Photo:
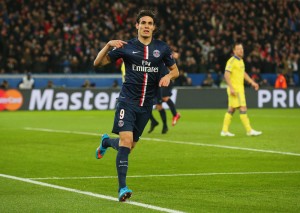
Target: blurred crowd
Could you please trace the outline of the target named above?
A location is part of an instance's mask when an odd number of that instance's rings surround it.
[[[187,73],[218,73],[224,71],[225,63],[232,53],[231,46],[234,41],[240,41],[244,42],[246,68],[249,73],[283,73],[289,81],[293,73],[299,73],[300,57],[300,2],[288,0],[244,0],[238,1],[230,0],[226,1],[210,0],[176,0],[176,4],[170,0],[154,0],[147,2],[147,8],[153,8],[157,10],[159,15],[158,30],[156,37],[167,42],[173,50],[180,53],[180,57],[177,61],[179,69]],[[111,39],[120,39],[127,40],[136,36],[135,23],[136,14],[141,8],[145,8],[145,2],[137,0],[128,0],[118,1],[108,0],[104,1],[96,0],[5,0],[0,2],[0,73],[82,73],[119,72],[121,61],[107,67],[95,70],[92,65],[99,50]]]

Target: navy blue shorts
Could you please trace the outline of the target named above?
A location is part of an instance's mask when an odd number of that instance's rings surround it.
[[[161,93],[162,89],[160,88],[158,88],[156,97],[154,99],[153,103],[156,104],[162,104],[163,100],[162,102],[162,91]]]
[[[163,102],[162,98],[165,97],[171,97],[172,95],[172,83],[171,81],[168,87],[159,87],[157,92],[157,96],[154,99],[154,104],[160,104],[160,106]]]
[[[150,117],[152,109],[152,106],[144,106],[142,107],[125,102],[118,102],[116,106],[116,108],[114,122],[112,133],[119,134],[119,132],[128,131],[134,132],[133,133],[133,138],[134,142],[137,142],[142,134],[147,123]]]
[[[161,96],[164,97],[171,97],[172,95],[172,89],[173,85],[171,81],[168,87],[161,87]]]

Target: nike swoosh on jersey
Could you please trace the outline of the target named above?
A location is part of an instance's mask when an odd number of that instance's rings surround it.
[[[135,54],[141,52],[139,51],[134,51],[131,53]]]

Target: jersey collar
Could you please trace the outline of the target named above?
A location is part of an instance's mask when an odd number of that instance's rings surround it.
[[[235,58],[239,60],[241,59],[235,55],[234,56]]]
[[[147,45],[146,45],[139,41],[139,40],[136,36],[136,40],[139,45],[144,46],[149,46],[153,41],[153,36],[151,42]]]

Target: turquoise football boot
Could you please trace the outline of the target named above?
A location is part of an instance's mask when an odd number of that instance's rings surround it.
[[[106,134],[103,134],[101,138],[100,146],[96,149],[96,157],[97,159],[101,159],[104,155],[106,152],[108,148],[104,148],[103,145],[103,143],[104,139],[108,139],[110,137]]]
[[[128,189],[127,186],[125,187],[120,189],[119,196],[119,200],[120,202],[124,202],[132,196],[132,190]]]

